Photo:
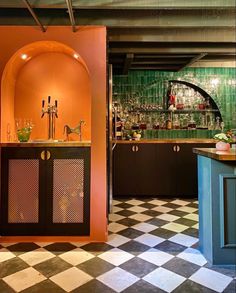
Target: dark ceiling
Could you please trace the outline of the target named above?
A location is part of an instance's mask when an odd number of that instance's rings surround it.
[[[149,0],[144,1],[138,0],[109,0],[60,0],[56,1],[44,0],[5,0],[0,0],[0,25],[39,25],[41,29],[46,31],[49,25],[71,25],[76,34],[77,26],[90,25],[105,25],[108,30],[108,49],[109,63],[113,65],[113,73],[118,74],[127,74],[128,70],[139,69],[178,71],[195,63],[213,64],[215,62],[235,61],[236,55],[236,15],[235,0]]]

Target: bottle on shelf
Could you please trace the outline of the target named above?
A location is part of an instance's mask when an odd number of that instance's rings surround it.
[[[167,130],[171,130],[172,128],[172,119],[171,114],[170,112],[166,121],[166,128]]]
[[[190,118],[188,125],[188,128],[189,130],[196,129],[196,123],[194,119],[192,114],[191,113]]]

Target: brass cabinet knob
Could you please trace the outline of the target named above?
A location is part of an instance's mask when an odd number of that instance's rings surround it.
[[[42,160],[49,160],[51,156],[51,155],[50,151],[47,150],[46,152],[45,150],[41,152],[41,156],[40,154]]]

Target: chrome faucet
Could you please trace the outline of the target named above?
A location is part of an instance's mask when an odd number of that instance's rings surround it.
[[[80,141],[82,141],[82,125],[86,123],[85,122],[84,120],[80,120],[79,124],[74,128],[72,128],[67,125],[64,126],[64,132],[66,135],[66,139],[68,142],[69,138],[69,134],[74,133],[78,134],[80,138]]]
[[[58,118],[58,111],[57,106],[58,108],[58,103],[56,99],[54,105],[51,105],[51,96],[48,96],[48,104],[46,108],[45,107],[45,100],[42,100],[42,113],[41,118],[43,118],[44,114],[47,113],[48,115],[48,139],[50,140],[55,139],[55,118]]]

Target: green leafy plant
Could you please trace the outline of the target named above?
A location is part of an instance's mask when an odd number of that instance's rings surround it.
[[[215,134],[213,138],[218,141],[220,141],[228,143],[233,142],[232,136],[233,136],[232,132],[229,130],[225,133],[222,132],[222,133]]]

